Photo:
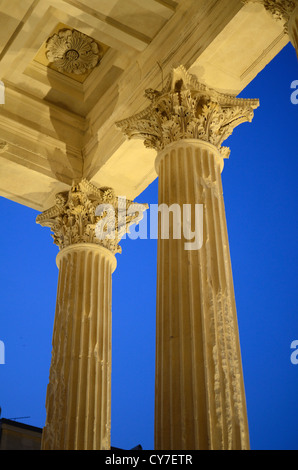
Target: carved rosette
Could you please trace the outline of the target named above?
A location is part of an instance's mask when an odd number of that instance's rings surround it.
[[[298,4],[298,0],[242,0],[243,3],[246,4],[253,2],[263,4],[266,10],[271,13],[274,19],[281,21],[283,21],[284,25],[285,32],[288,33],[288,23],[290,19],[293,12]]]
[[[52,228],[54,243],[62,249],[68,246],[83,243],[91,243],[102,246],[110,250],[113,254],[121,253],[121,248],[118,243],[125,232],[129,231],[129,226],[142,220],[144,210],[148,208],[148,204],[137,204],[123,198],[117,198],[114,192],[111,188],[98,188],[85,179],[78,183],[74,183],[69,191],[61,192],[56,195],[56,204],[51,208],[38,215],[36,221],[40,225]],[[98,216],[98,207],[103,207]]]
[[[61,72],[65,72],[78,75],[84,74],[96,67],[103,55],[103,50],[93,39],[78,31],[67,29],[63,29],[49,38],[46,44],[46,55],[49,61]]]
[[[160,92],[150,89],[146,91],[146,96],[151,102],[150,106],[140,113],[117,123],[117,127],[130,139],[134,137],[143,138],[145,147],[152,148],[158,151],[162,150],[170,143],[184,139],[197,139],[211,143],[219,150],[224,158],[228,157],[230,153],[228,147],[222,147],[222,143],[232,134],[234,128],[244,122],[252,122],[254,111],[259,105],[259,100],[241,99],[217,92],[198,82],[196,78],[188,73],[182,65],[172,71],[166,87]]]

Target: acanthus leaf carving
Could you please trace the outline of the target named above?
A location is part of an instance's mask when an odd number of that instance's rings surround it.
[[[231,135],[235,127],[244,122],[252,122],[254,111],[259,105],[259,100],[240,99],[230,95],[226,95],[215,91],[198,82],[194,76],[187,73],[184,67],[180,65],[179,69],[174,69],[166,86],[161,92],[152,89],[146,90],[145,95],[151,102],[150,106],[136,115],[116,123],[117,127],[129,138],[142,138],[146,147],[160,151],[169,144],[182,139],[199,139],[213,144],[224,156],[228,156],[228,150],[221,147],[223,142]]]
[[[144,211],[149,207],[145,204],[137,204],[124,198],[117,198],[112,188],[98,188],[85,179],[79,183],[74,183],[69,191],[61,192],[56,195],[56,204],[52,207],[37,216],[36,222],[41,225],[48,227],[52,230],[54,242],[60,249],[80,243],[91,243],[103,246],[113,253],[121,253],[121,248],[119,243],[124,233],[129,230],[129,226],[140,221]],[[113,213],[113,227],[109,231],[109,224],[108,207]],[[97,210],[99,206],[105,209],[97,216]],[[131,207],[135,210],[129,213]]]

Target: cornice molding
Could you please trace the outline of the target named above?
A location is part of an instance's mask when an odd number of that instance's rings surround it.
[[[162,91],[149,89],[145,91],[146,96],[151,102],[150,106],[140,113],[116,123],[117,127],[130,139],[135,137],[143,139],[146,147],[160,151],[173,142],[183,139],[195,139],[208,142],[215,146],[226,159],[229,155],[229,150],[221,144],[231,135],[235,127],[244,122],[252,122],[254,111],[259,105],[259,100],[253,99],[241,99],[231,95],[223,94],[211,89],[197,81],[196,77],[188,73],[184,67],[180,66],[172,71],[166,85]]]

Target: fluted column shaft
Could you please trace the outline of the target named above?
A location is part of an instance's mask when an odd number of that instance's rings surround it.
[[[155,449],[249,449],[249,442],[246,409],[236,311],[221,179],[223,160],[217,148],[210,144],[199,140],[181,140],[171,144],[157,154],[156,167],[159,177],[159,205],[179,204],[182,213],[184,204],[191,204],[192,231],[195,226],[195,204],[203,204],[203,242],[200,249],[185,250],[187,239],[173,239],[174,217],[169,219],[169,239],[162,239],[160,222],[159,227],[157,272],[156,391],[155,418]],[[184,227],[182,218],[182,235]]]
[[[43,434],[42,448],[53,450],[110,450],[111,404],[111,294],[112,273],[116,267],[115,253],[121,253],[120,240],[132,223],[137,223],[142,217],[147,205],[133,203],[125,198],[117,198],[112,188],[98,188],[84,178],[78,182],[74,181],[69,191],[64,191],[56,194],[55,205],[37,216],[36,222],[42,226],[51,228],[54,242],[60,249],[57,259],[59,270],[58,290],[54,328],[52,358],[46,404],[47,414],[46,423]]]
[[[237,126],[245,122],[251,122],[259,103],[256,99],[242,99],[218,92],[201,83],[183,67],[179,66],[170,73],[166,86],[161,91],[149,89],[144,92],[151,103],[145,110],[116,124],[128,138],[143,138],[145,146],[157,150],[156,169],[159,176],[159,209],[162,213],[159,221],[165,222],[165,215],[174,210],[174,216],[168,217],[167,230],[159,225],[157,284],[157,311],[155,448],[161,450],[222,449],[248,449],[249,441],[237,321],[221,180],[223,161],[230,153],[229,148],[221,146]],[[194,241],[189,240],[192,231],[194,235]],[[203,217],[200,210],[203,205]]]
[[[106,248],[90,243],[81,243],[62,248],[57,257],[59,273],[57,298],[53,337],[53,349],[46,403],[47,417],[43,434],[42,449],[73,450],[110,449],[111,395],[111,296],[112,274],[116,266],[115,256]]]

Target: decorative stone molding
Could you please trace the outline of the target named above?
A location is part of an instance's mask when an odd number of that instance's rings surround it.
[[[53,233],[54,242],[61,249],[71,245],[82,243],[93,243],[104,247],[110,250],[113,254],[117,253],[121,253],[121,248],[118,244],[124,233],[129,230],[129,226],[140,221],[143,216],[143,212],[149,206],[141,204],[137,204],[123,198],[117,198],[112,188],[98,188],[85,179],[80,182],[73,184],[70,191],[61,192],[56,195],[56,204],[51,208],[38,215],[36,221],[40,225],[50,227]],[[96,209],[101,204],[103,208],[102,214],[98,215]],[[110,223],[113,222],[113,226],[109,228]],[[133,207],[133,212],[128,210]],[[114,213],[109,215],[109,210]]]
[[[46,55],[49,61],[61,72],[65,72],[78,75],[82,75],[96,67],[103,55],[103,50],[93,39],[78,31],[67,29],[63,29],[49,38],[46,44]]]
[[[170,143],[183,139],[197,139],[211,143],[221,152],[223,157],[227,158],[230,152],[228,148],[222,147],[222,143],[232,134],[234,128],[244,122],[251,122],[254,115],[254,111],[259,105],[259,101],[255,99],[240,99],[233,96],[220,93],[198,82],[195,76],[188,73],[184,67],[180,66],[172,71],[167,84],[161,92],[152,89],[146,90],[145,94],[152,104],[143,111],[131,117],[115,123],[129,139],[135,137],[144,139],[144,145],[149,148],[153,148],[158,151],[162,150]]]
[[[298,5],[298,0],[242,0],[243,3],[246,4],[253,2],[263,4],[266,10],[271,13],[275,20],[279,20],[284,22],[285,33],[288,33],[288,23],[293,12]]]

